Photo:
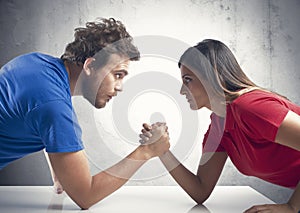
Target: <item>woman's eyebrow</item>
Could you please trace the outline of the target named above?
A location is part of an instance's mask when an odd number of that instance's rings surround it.
[[[181,77],[184,78],[188,76],[189,77],[191,76],[189,74],[185,74]]]

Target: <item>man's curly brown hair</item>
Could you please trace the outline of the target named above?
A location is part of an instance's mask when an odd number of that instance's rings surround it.
[[[120,20],[119,22],[113,18],[106,19],[102,18],[94,22],[87,22],[85,27],[76,28],[74,35],[75,38],[73,42],[69,43],[66,47],[65,52],[61,57],[62,61],[67,61],[74,62],[79,65],[84,63],[87,58],[93,57],[97,54],[102,50],[110,46],[109,51],[110,55],[114,53],[123,56],[128,57],[132,61],[139,60],[140,54],[137,48],[132,43],[133,39],[127,31],[125,27]],[[108,58],[108,54],[105,54],[107,58],[100,58],[101,63],[107,62]],[[99,62],[97,66],[100,66]]]

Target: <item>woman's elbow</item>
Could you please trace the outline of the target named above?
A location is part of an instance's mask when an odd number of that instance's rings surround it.
[[[204,197],[198,198],[193,198],[193,200],[198,204],[196,205],[201,205],[207,200],[209,196],[206,197],[202,198]]]
[[[203,189],[199,190],[200,192],[193,196],[191,196],[194,201],[198,204],[201,205],[210,197],[212,190],[205,190],[205,188],[201,188]]]

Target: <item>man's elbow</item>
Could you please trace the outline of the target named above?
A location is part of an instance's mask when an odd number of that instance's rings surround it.
[[[83,210],[87,210],[88,209],[98,202],[99,202],[103,199],[96,200],[91,197],[92,196],[85,196],[87,197],[80,196],[82,197],[78,197],[75,199],[72,200]]]
[[[93,204],[81,202],[82,203],[77,203],[77,204],[81,209],[82,210],[88,210]]]
[[[96,202],[92,202],[88,200],[84,201],[83,200],[79,201],[76,201],[78,202],[74,201],[82,210],[86,210],[93,206]]]

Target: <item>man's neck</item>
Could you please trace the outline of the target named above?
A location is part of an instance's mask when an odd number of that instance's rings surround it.
[[[79,85],[75,85],[78,83],[78,79],[80,74],[82,71],[82,66],[76,64],[76,63],[65,61],[64,64],[68,74],[69,81],[71,94],[72,96],[75,95],[75,86],[77,91],[78,88],[79,90],[78,86],[81,86]]]

